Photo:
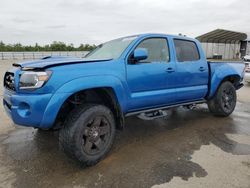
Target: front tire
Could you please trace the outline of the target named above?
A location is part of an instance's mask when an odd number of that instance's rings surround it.
[[[111,149],[115,134],[115,122],[113,114],[110,109],[105,106],[101,105],[93,104],[84,104],[71,112],[65,122],[64,127],[60,131],[59,136],[59,140],[60,144],[65,152],[71,157],[75,159],[85,166],[91,166],[97,163],[106,156]]]
[[[208,101],[208,107],[211,113],[212,113],[217,116],[227,117],[228,116],[234,111],[236,105],[237,99],[236,90],[232,83],[228,81],[226,81],[221,84],[213,98]]]

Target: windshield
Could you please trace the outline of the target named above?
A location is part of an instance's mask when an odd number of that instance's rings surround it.
[[[116,59],[120,57],[123,52],[128,46],[129,44],[137,38],[137,36],[131,36],[133,37],[128,37],[116,39],[105,43],[100,45],[94,50],[88,54],[85,58],[90,59]]]

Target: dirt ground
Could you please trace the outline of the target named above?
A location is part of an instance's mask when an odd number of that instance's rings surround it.
[[[152,121],[144,121],[134,117],[126,119],[126,127],[124,131],[118,131],[112,150],[106,158],[94,167],[82,168],[73,161],[67,158],[58,146],[58,132],[41,132],[34,129],[14,125],[4,112],[0,104],[0,187],[63,187],[87,188],[92,187],[152,187],[156,188],[173,187],[209,187],[217,188],[243,187],[250,188],[250,85],[246,85],[238,93],[238,103],[235,111],[229,118],[220,118],[212,116],[208,111],[206,105],[202,105],[191,111],[180,108],[174,111],[169,111],[169,117]],[[0,61],[0,84],[4,73],[12,64],[7,61]],[[0,89],[0,100],[2,100],[2,83]]]

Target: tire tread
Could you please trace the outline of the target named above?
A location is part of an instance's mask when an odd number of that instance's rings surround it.
[[[223,110],[222,105],[220,101],[221,93],[223,88],[226,87],[234,87],[232,83],[228,81],[226,81],[221,84],[213,97],[213,98],[208,101],[208,107],[211,113],[215,115],[216,116],[226,117],[230,115],[234,110],[234,109],[233,107],[232,112],[228,113]],[[235,93],[236,99],[234,100],[237,100],[237,97]]]

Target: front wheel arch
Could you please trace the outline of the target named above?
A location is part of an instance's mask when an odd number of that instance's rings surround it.
[[[80,105],[86,104],[88,103],[101,104],[106,106],[111,109],[114,115],[117,129],[123,129],[124,125],[124,117],[123,112],[120,105],[115,92],[112,87],[100,87],[98,88],[94,88],[81,90],[69,96],[64,102],[61,106],[59,111],[57,115],[56,121],[54,127],[55,128],[61,127],[66,118],[67,114],[69,114],[69,113]]]

